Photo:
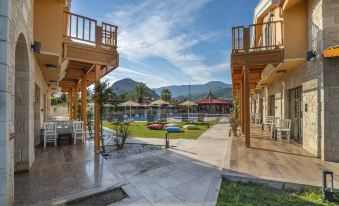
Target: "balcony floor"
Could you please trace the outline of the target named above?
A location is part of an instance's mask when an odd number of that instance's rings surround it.
[[[321,186],[322,182],[322,176],[321,171],[323,167],[331,170],[334,172],[334,187],[339,189],[339,163],[336,163],[323,161],[315,157],[303,149],[302,145],[295,142],[288,143],[286,140],[278,141],[271,138],[271,131],[262,131],[260,126],[251,124],[251,148],[245,148],[245,137],[239,137],[233,138],[229,168],[224,168],[224,174],[252,177],[257,178],[271,180],[294,183],[318,186]]]

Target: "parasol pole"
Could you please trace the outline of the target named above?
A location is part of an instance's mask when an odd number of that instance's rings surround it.
[[[130,103],[130,107],[129,110],[130,108],[129,116],[130,118],[129,119],[131,120],[131,105]]]

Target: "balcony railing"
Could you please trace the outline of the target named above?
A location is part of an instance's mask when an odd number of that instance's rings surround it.
[[[280,48],[280,49],[284,47],[283,21],[276,21],[272,22],[269,22],[257,24],[253,24],[246,28],[244,26],[234,27],[232,29],[232,53],[241,52],[248,52],[263,51],[276,49]]]
[[[117,31],[118,27],[117,26],[102,22],[102,26],[98,26],[97,20],[76,14],[66,11],[64,11],[66,21],[66,29],[64,37],[75,42],[91,45],[98,47],[112,47],[117,48]]]

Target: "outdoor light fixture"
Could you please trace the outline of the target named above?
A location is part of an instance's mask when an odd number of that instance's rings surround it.
[[[45,65],[47,69],[55,70],[56,69],[56,65],[52,64],[47,64]]]
[[[307,61],[311,61],[315,59],[316,55],[316,52],[314,51],[308,51],[306,54],[306,59]]]
[[[277,70],[278,75],[279,74],[283,74],[287,73],[287,70]]]
[[[31,45],[31,47],[34,53],[40,54],[41,44],[41,43],[37,41],[33,41],[35,42]]]

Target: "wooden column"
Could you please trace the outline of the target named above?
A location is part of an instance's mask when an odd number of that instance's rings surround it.
[[[249,71],[250,73],[248,66],[245,65],[243,69],[244,71],[244,104],[245,108],[244,109],[245,115],[244,120],[245,118],[245,141],[246,147],[250,147],[250,105],[249,98],[250,94],[249,87]]]
[[[76,84],[74,91],[74,99],[73,103],[74,107],[74,114],[73,119],[78,120],[78,84]]]
[[[68,114],[71,119],[72,104],[72,93],[70,90],[68,93],[68,97],[67,95],[68,99],[67,97],[68,105]]]
[[[100,106],[98,102],[96,100],[95,105],[95,109],[94,126],[94,146],[94,150],[96,153],[100,151]],[[95,87],[99,86],[100,82],[101,72],[101,65],[96,65],[95,68]]]
[[[74,89],[73,87],[70,91],[70,116],[69,114],[70,119],[74,119]]]
[[[244,113],[243,102],[243,84],[241,81],[240,88],[239,100],[240,106],[240,124],[241,128],[240,129],[242,135],[244,133],[243,126],[244,128],[243,116],[244,118],[243,111]]]
[[[82,120],[84,123],[84,133],[85,139],[86,141],[86,136],[87,120],[87,79],[86,74],[81,80],[81,110]]]

